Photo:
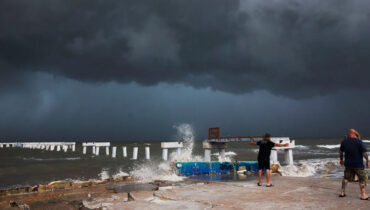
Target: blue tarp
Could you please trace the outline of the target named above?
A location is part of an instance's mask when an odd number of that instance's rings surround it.
[[[239,167],[245,166],[246,170],[248,171],[257,172],[258,170],[258,162],[254,161],[248,161],[228,162],[213,161],[209,162],[175,162],[175,166],[178,171],[179,175],[199,175],[204,174],[225,173],[230,173],[239,169]]]

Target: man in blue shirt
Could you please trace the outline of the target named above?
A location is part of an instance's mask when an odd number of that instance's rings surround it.
[[[351,182],[354,175],[358,175],[360,187],[361,193],[361,200],[370,200],[366,193],[365,187],[366,185],[366,174],[364,169],[363,156],[366,160],[366,166],[370,168],[370,163],[368,157],[366,148],[362,141],[358,139],[359,135],[357,131],[353,129],[349,129],[347,133],[347,138],[342,141],[340,148],[340,164],[345,166],[344,177],[342,184],[341,195],[340,193],[339,197],[345,197],[345,188],[349,180]],[[343,152],[345,158],[343,162]]]

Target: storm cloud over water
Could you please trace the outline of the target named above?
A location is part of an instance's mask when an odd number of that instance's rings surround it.
[[[112,104],[102,102],[108,92],[116,98],[122,93],[122,109],[140,104],[147,104],[142,110],[149,109],[159,100],[163,103],[185,100],[192,108],[171,102],[174,113],[172,117],[160,117],[167,114],[165,106],[158,106],[158,112],[152,110],[153,117],[145,118],[145,123],[152,125],[162,119],[163,125],[148,132],[159,137],[168,136],[170,132],[156,133],[161,129],[179,121],[188,120],[202,127],[212,126],[213,115],[231,107],[220,102],[226,99],[239,101],[240,105],[232,109],[236,112],[222,117],[231,123],[217,122],[218,125],[228,126],[233,130],[242,132],[243,128],[236,129],[240,125],[231,122],[231,117],[244,112],[248,118],[241,121],[262,132],[265,126],[263,118],[270,120],[272,116],[284,118],[297,108],[296,116],[284,128],[278,123],[266,127],[276,132],[283,130],[296,130],[295,134],[325,135],[325,130],[330,130],[332,134],[353,125],[365,128],[370,114],[365,107],[370,101],[370,35],[370,2],[361,0],[344,1],[330,0],[275,0],[271,1],[251,0],[240,1],[214,0],[196,0],[172,1],[168,0],[66,1],[53,0],[49,1],[14,1],[6,0],[0,2],[0,94],[2,111],[7,114],[1,124],[8,126],[14,121],[14,128],[1,127],[8,137],[27,132],[30,136],[40,136],[42,132],[33,133],[25,128],[18,128],[20,118],[25,116],[35,129],[52,121],[60,129],[47,136],[61,136],[67,121],[62,116],[70,116],[72,121],[68,136],[85,136],[92,126],[83,127],[88,115],[95,115],[94,120],[99,121],[105,119],[110,126],[105,125],[99,134],[103,136],[121,129],[122,122],[113,120],[118,115],[123,120],[132,118],[139,119],[144,115],[142,111],[129,111],[121,117],[119,108]],[[75,104],[85,104],[84,97],[79,97],[75,90],[84,87],[83,94],[96,96],[94,103],[86,104],[86,109],[77,108],[69,103],[63,104],[58,98],[47,106],[40,106],[40,94],[50,94],[46,98],[62,95]],[[293,122],[314,117],[306,115],[307,109],[325,103],[317,117],[299,128]],[[245,107],[249,102],[241,103],[247,98],[272,105],[267,111],[263,105],[256,105],[245,111]],[[133,121],[127,136],[140,136],[141,131],[138,127],[143,121]],[[133,100],[141,89],[149,88],[147,95],[153,96],[152,100]],[[36,104],[38,112],[29,111],[17,112],[12,110],[25,110],[29,104]],[[195,111],[202,114],[190,119],[183,117]],[[206,94],[197,101],[205,105],[197,105],[192,96]],[[253,115],[251,110],[262,114],[251,119],[249,113]],[[339,115],[342,122],[339,126],[333,125]],[[170,89],[174,90],[162,98],[161,93]],[[312,125],[321,129],[303,130]],[[175,94],[179,87],[183,97]],[[123,131],[113,135],[119,139]],[[101,105],[102,113],[95,111]],[[61,92],[54,92],[56,86]],[[218,103],[211,103],[213,97]],[[279,110],[273,107],[286,107]]]
[[[186,84],[195,87],[205,87],[235,93],[244,93],[262,89],[291,97],[302,97],[329,93],[348,88],[369,88],[370,62],[369,56],[370,42],[370,3],[366,1],[348,1],[320,0],[234,1],[217,0],[207,1],[131,1],[118,1],[2,1],[0,7],[0,60],[2,80],[27,71],[44,71],[83,81],[94,82],[115,81],[125,83],[134,81],[144,85],[154,85],[161,82]]]

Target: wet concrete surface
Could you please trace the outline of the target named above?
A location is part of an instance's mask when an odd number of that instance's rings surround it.
[[[147,209],[369,209],[370,205],[370,201],[364,201],[360,200],[360,192],[358,183],[349,183],[346,193],[347,196],[343,198],[338,197],[341,185],[341,179],[305,178],[300,178],[273,176],[272,179],[273,187],[257,186],[255,179],[250,179],[243,181],[213,182],[193,181],[189,181],[177,183],[159,182],[134,186],[133,183],[109,183],[77,189],[53,191],[55,192],[32,193],[20,195],[0,196],[0,209],[17,209],[9,206],[9,201],[14,200],[21,203],[25,203],[29,205],[31,209]],[[367,185],[367,191],[370,195],[370,190]]]

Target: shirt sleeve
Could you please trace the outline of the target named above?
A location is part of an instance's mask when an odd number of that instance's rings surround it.
[[[344,152],[342,151],[344,151],[344,147],[343,142],[342,140],[340,147],[340,151]]]
[[[275,143],[270,141],[269,144],[270,142],[270,146],[272,149],[275,145]]]

